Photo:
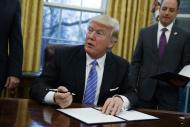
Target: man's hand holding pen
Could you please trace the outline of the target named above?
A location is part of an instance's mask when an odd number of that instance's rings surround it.
[[[68,107],[70,104],[71,106],[71,104],[73,100],[73,95],[76,95],[73,93],[69,92],[67,88],[63,86],[59,86],[58,89],[50,89],[50,91],[54,91],[55,92],[54,96],[54,100],[56,104],[57,104],[62,108]]]
[[[73,96],[77,94],[70,92],[67,88],[63,86],[60,86],[56,89],[48,89],[48,91],[50,91],[55,92],[54,97],[54,102],[62,108],[64,108],[70,106],[73,101]],[[115,115],[121,112],[123,104],[124,103],[122,98],[119,96],[114,96],[109,98],[105,101],[105,102],[101,110],[102,112],[103,113],[111,115]]]

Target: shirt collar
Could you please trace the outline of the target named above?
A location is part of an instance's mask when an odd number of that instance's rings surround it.
[[[103,55],[103,56],[97,59],[96,60],[98,65],[101,69],[104,67],[105,60],[106,58],[106,54]],[[86,65],[89,66],[95,59],[92,59],[86,52]]]
[[[158,26],[158,30],[161,31],[162,31],[163,28],[167,28],[169,32],[170,32],[174,23],[173,22],[169,25],[166,27],[164,27],[159,21]]]

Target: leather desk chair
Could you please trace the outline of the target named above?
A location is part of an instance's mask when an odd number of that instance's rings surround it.
[[[64,48],[66,48],[76,46],[76,45],[61,44],[52,44],[48,45],[45,49],[44,54],[44,66],[47,66],[52,59],[55,53],[55,49],[59,49],[60,48],[64,50]]]

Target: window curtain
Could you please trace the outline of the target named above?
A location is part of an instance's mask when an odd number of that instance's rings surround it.
[[[108,0],[107,12],[106,13],[111,16],[117,19],[119,19],[118,20],[120,24],[120,28],[119,39],[116,45],[114,46],[113,51],[115,53],[118,55],[131,61],[132,54],[135,48],[138,37],[139,32],[142,27],[145,27],[151,24],[151,11],[153,0]]]
[[[40,67],[40,53],[41,45],[42,27],[42,16],[43,4],[43,0],[20,0],[21,4],[21,8],[22,12],[21,11],[22,24],[23,40],[24,52],[23,67],[23,71],[28,72],[35,72],[39,71]]]

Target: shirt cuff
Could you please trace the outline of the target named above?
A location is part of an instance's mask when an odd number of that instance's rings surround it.
[[[55,92],[49,91],[51,92],[48,92],[44,98],[45,103],[50,104],[55,104],[54,100],[54,96]]]
[[[122,111],[127,110],[131,108],[129,99],[126,97],[122,95],[115,95],[120,97],[121,97],[121,98],[123,101],[124,102],[122,107]]]

